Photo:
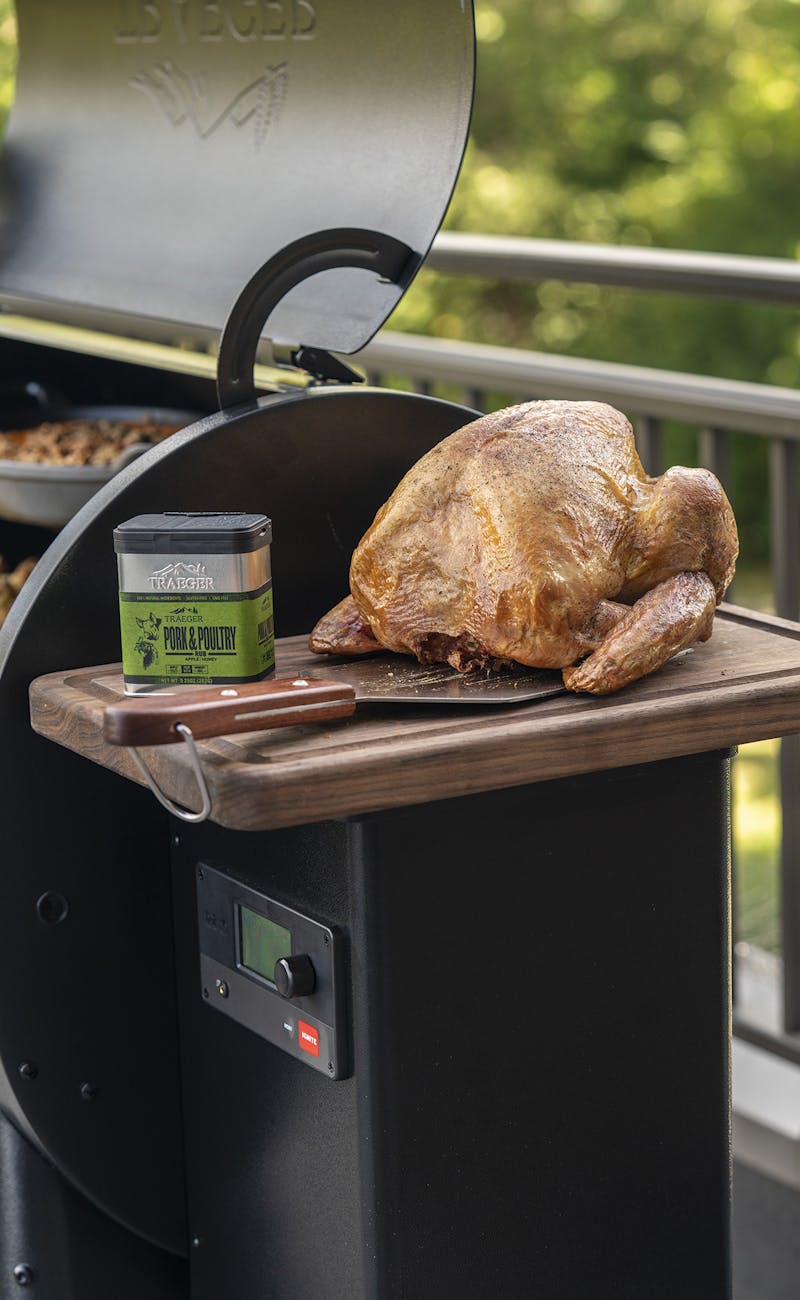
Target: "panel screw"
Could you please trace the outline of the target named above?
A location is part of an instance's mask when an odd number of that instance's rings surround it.
[[[38,1067],[32,1061],[23,1061],[18,1068],[18,1072],[20,1076],[26,1079],[31,1080],[35,1079],[38,1075]]]
[[[20,1286],[25,1287],[32,1286],[34,1279],[34,1272],[27,1264],[19,1264],[14,1267],[13,1274],[16,1281]]]
[[[201,867],[198,867],[197,872],[198,879],[203,879],[204,875],[203,871]]]
[[[98,1090],[96,1086],[88,1082],[85,1082],[80,1085],[80,1095],[82,1100],[88,1102],[92,1102],[96,1100],[98,1094]]]
[[[176,834],[176,835],[173,836],[173,845],[177,847],[178,846],[180,845],[180,836]]]
[[[46,891],[37,900],[36,907],[39,918],[45,925],[57,925],[66,918],[69,908],[66,898],[56,891]]]
[[[202,1238],[198,1236],[192,1237],[191,1246],[196,1249],[200,1247],[202,1243]]]

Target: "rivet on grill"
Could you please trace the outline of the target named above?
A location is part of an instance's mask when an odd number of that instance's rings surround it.
[[[55,925],[64,920],[67,915],[69,907],[66,897],[55,891],[46,891],[37,899],[36,907],[39,918],[45,925]]]

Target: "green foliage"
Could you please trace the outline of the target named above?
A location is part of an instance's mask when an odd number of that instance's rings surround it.
[[[798,237],[785,220],[785,198],[795,186],[800,127],[796,113],[800,75],[800,6],[783,0],[536,0],[478,0],[479,66],[473,156],[451,216],[459,226],[574,239],[792,255]]]
[[[796,213],[800,205],[800,0],[536,0],[477,0],[478,72],[473,130],[465,164],[445,225],[453,229],[586,241],[794,257],[800,248]],[[795,313],[783,308],[552,282],[532,286],[459,281],[423,272],[393,318],[392,328],[789,386],[800,382],[800,332]],[[735,455],[734,500],[750,559],[766,555],[764,448],[750,438]],[[669,439],[670,459],[686,444],[677,431]]]
[[[446,223],[449,228],[529,236],[794,257],[798,246],[797,209],[800,196],[800,114],[800,3],[783,0],[536,0],[477,0],[478,72],[473,130],[465,165]],[[800,380],[800,329],[788,311],[576,285],[458,285],[427,275],[392,324],[417,329],[425,317],[434,333],[788,385]]]
[[[733,768],[733,826],[735,850],[735,891],[738,937],[773,952],[779,952],[781,946],[779,869],[777,855],[781,832],[780,803],[778,790],[779,743],[773,739],[740,746]]]
[[[0,138],[3,131],[8,111],[12,101],[14,80],[13,76],[16,59],[16,28],[12,0],[0,0]]]

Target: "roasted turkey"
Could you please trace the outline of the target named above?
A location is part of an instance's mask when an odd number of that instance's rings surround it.
[[[719,481],[707,470],[674,467],[655,479],[644,473],[628,419],[610,406],[593,402],[537,401],[494,412],[459,429],[428,452],[406,474],[356,548],[350,568],[350,595],[320,620],[310,638],[312,651],[355,656],[384,649],[416,656],[422,662],[445,661],[460,671],[495,670],[512,663],[561,670],[568,689],[606,695],[653,671],[682,649],[711,637],[715,609],[732,579],[739,544],[733,513]]]

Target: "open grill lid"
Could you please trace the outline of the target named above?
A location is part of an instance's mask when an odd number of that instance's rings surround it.
[[[267,332],[273,340],[350,353],[364,346],[391,312],[426,254],[444,215],[462,159],[471,111],[474,70],[473,0],[187,0],[17,0],[20,54],[16,99],[0,161],[0,300],[11,310],[153,339],[188,338],[222,329],[243,287],[287,245],[302,243],[319,231],[364,229],[386,235],[408,257],[394,257],[391,272],[331,268],[293,288],[272,311]]]

